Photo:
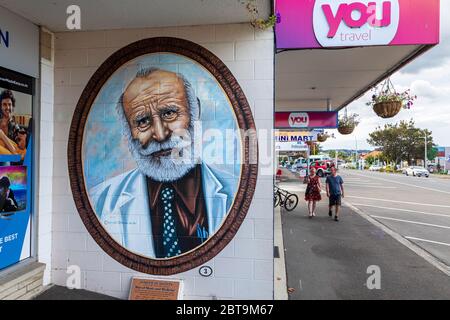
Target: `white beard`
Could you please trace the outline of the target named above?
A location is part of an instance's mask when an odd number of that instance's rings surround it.
[[[185,86],[186,94],[189,106],[191,118],[191,122],[187,131],[190,136],[191,145],[186,146],[186,142],[182,143],[180,138],[172,136],[169,141],[161,143],[153,141],[145,148],[141,146],[138,140],[134,139],[131,133],[130,128],[122,107],[122,96],[115,107],[123,127],[123,133],[127,138],[129,149],[137,164],[138,169],[146,176],[156,181],[163,182],[173,182],[183,177],[202,160],[195,160],[194,151],[194,121],[199,119],[200,111],[200,106],[195,95],[194,89],[189,82],[183,76],[179,75],[183,79]],[[177,155],[178,151],[174,151],[171,156],[163,157],[151,157],[154,152],[170,149],[181,151],[190,155],[183,154],[183,157]]]
[[[138,140],[132,138],[130,133],[127,136],[130,151],[137,164],[138,169],[146,176],[156,181],[163,182],[172,182],[180,179],[196,166],[196,161],[194,161],[193,152],[193,146],[182,148],[180,141],[181,140],[172,138],[169,140],[162,143],[154,141],[150,142],[146,148],[142,147]],[[161,157],[153,157],[152,154],[159,151],[169,149],[173,149],[172,155]],[[182,157],[178,155],[179,151],[184,152],[191,152],[190,156],[185,155]],[[188,129],[190,136],[193,137],[192,130]]]

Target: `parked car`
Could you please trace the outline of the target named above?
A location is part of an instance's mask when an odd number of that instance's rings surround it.
[[[308,168],[307,167],[307,159],[303,158],[299,158],[295,160],[293,165],[292,166],[291,171],[293,171],[295,172],[300,170]]]
[[[331,161],[316,161],[312,163],[311,162],[310,168],[315,168],[316,170],[316,174],[320,177],[324,177],[332,172],[330,170],[333,165],[335,164]]]
[[[310,161],[331,161],[332,159],[327,155],[311,155],[309,158]]]
[[[372,165],[369,167],[369,171],[380,171],[383,167],[379,165]]]
[[[416,166],[410,166],[412,167],[408,167],[405,169],[405,173],[408,177],[410,175],[420,177],[424,176],[428,178],[430,174],[430,172],[426,169],[422,167]]]

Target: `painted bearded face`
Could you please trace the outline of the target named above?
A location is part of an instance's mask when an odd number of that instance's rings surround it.
[[[174,181],[179,179],[189,172],[195,165],[192,155],[192,142],[187,146],[182,137],[188,137],[191,141],[193,134],[193,120],[198,117],[199,107],[188,82],[174,73],[161,70],[150,71],[147,75],[137,77],[129,84],[123,95],[119,113],[122,117],[125,128],[124,132],[128,139],[130,151],[137,163],[139,170],[147,176],[157,181]]]

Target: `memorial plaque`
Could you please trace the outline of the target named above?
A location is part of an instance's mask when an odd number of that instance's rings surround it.
[[[178,280],[172,280],[168,281],[164,280],[154,279],[132,278],[129,300],[181,300],[182,282]]]

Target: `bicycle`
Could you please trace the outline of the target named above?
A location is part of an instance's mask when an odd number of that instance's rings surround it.
[[[284,207],[285,210],[289,212],[294,210],[297,207],[298,203],[298,199],[297,195],[290,193],[287,191],[276,186],[274,186],[274,207],[281,206],[279,207]]]

